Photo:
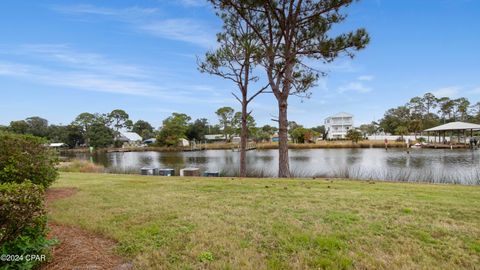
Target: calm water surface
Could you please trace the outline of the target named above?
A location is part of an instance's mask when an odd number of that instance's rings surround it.
[[[290,150],[290,164],[292,173],[298,177],[344,177],[364,179],[450,183],[469,184],[480,184],[480,150],[471,150],[467,149],[457,150],[422,149],[411,149],[409,154],[403,149],[390,149],[386,151],[382,149],[374,148],[370,149],[324,149]],[[179,169],[187,167],[199,167],[203,171],[219,171],[222,175],[231,176],[238,174],[239,153],[228,150],[207,150],[209,151],[185,152],[137,152],[115,153],[101,153],[91,156],[87,154],[76,154],[75,158],[91,159],[96,163],[104,165],[109,171],[120,173],[138,173],[141,167],[174,168],[178,174]],[[276,176],[278,168],[278,150],[254,150],[247,153],[249,176]]]

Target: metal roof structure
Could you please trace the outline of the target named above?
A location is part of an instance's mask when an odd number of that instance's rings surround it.
[[[463,122],[453,122],[442,125],[424,130],[425,132],[444,131],[464,130],[480,130],[480,125],[476,124],[469,123]]]
[[[132,132],[120,131],[119,134],[120,132],[119,140],[126,141],[133,141],[131,142],[138,141],[142,141],[142,137],[141,136],[134,132]]]

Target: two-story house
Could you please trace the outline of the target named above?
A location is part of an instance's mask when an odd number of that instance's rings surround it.
[[[325,130],[328,131],[327,138],[328,139],[344,139],[348,131],[349,130],[353,128],[353,115],[348,113],[342,112],[337,114],[336,114],[325,119]]]

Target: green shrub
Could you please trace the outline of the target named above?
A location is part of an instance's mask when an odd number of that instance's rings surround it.
[[[28,135],[20,135],[0,132],[0,183],[12,182],[21,183],[29,179],[32,183],[41,185],[47,187],[55,180],[58,174],[55,166],[58,162],[56,152],[44,146],[44,140],[40,138]]]
[[[44,190],[42,186],[36,185],[27,181],[21,184],[13,183],[6,183],[0,184],[0,254],[4,256],[17,256],[15,260],[4,260],[0,269],[30,269],[44,261],[49,252],[49,248],[55,241],[47,239],[46,216],[45,210],[43,202],[44,198]],[[27,259],[27,255],[32,255],[45,256],[33,260]]]
[[[42,219],[45,215],[43,200],[44,191],[42,187],[31,183],[27,181],[21,184],[9,183],[0,184],[0,245],[1,245],[18,237],[24,229],[29,226],[35,226],[43,223]]]

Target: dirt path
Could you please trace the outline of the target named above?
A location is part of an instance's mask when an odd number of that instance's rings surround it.
[[[48,237],[60,240],[60,244],[53,247],[53,260],[39,268],[42,270],[61,270],[65,269],[86,270],[112,269],[119,270],[132,269],[131,263],[126,263],[124,259],[114,253],[115,242],[114,241],[86,231],[78,228],[50,223],[49,224],[50,232]],[[79,191],[75,188],[49,188],[46,193],[46,203],[47,207],[54,200],[65,198],[73,195]]]

